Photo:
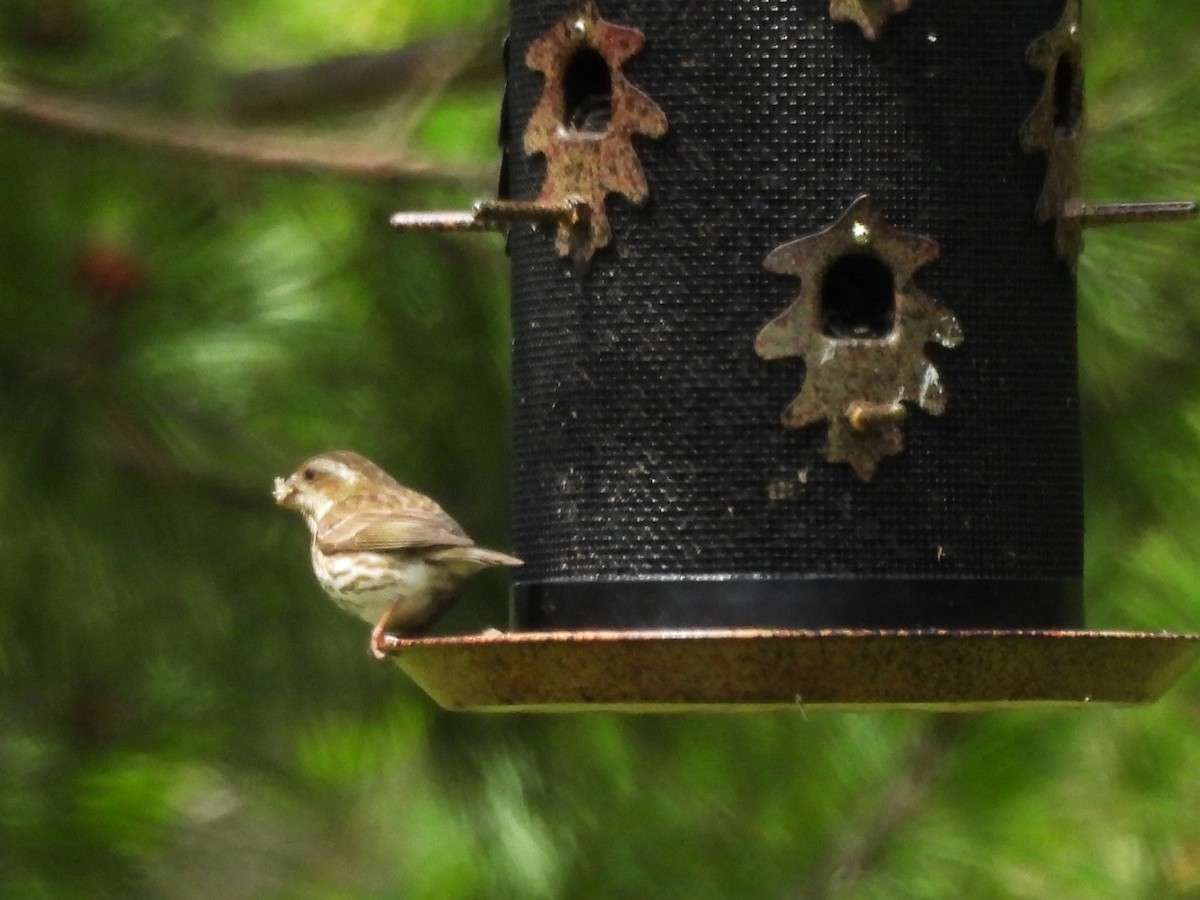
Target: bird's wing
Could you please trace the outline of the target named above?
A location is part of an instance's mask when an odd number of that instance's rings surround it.
[[[321,522],[316,535],[318,547],[324,552],[401,550],[429,547],[447,548],[473,546],[473,541],[459,530],[444,514],[438,515],[425,510],[411,509],[400,513],[384,510],[361,510],[333,520]]]
[[[375,491],[348,498],[338,504],[319,522],[316,537],[319,548],[325,552],[372,550],[397,550],[428,547],[450,548],[472,546],[474,542],[434,500],[395,484],[381,491]]]

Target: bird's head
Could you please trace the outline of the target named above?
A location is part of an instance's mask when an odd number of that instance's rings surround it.
[[[323,453],[307,459],[289,476],[275,479],[273,493],[277,504],[301,512],[311,528],[334,504],[374,487],[379,487],[392,482],[390,477],[367,459],[354,452],[342,450]]]

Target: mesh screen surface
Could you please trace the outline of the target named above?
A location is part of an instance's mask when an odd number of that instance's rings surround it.
[[[667,113],[668,136],[634,141],[650,185],[651,201],[639,210],[615,196],[608,203],[615,238],[582,276],[554,253],[551,233],[513,229],[514,535],[522,584],[562,578],[742,574],[1069,579],[1080,577],[1082,525],[1073,278],[1054,252],[1053,229],[1033,219],[1046,161],[1019,149],[1018,130],[1042,91],[1042,77],[1023,62],[1028,43],[1059,21],[1063,0],[973,3],[917,0],[870,44],[855,26],[830,22],[827,0],[764,2],[601,2],[602,17],[644,31],[648,43],[623,71]],[[942,257],[916,274],[916,283],[957,315],[966,340],[955,350],[927,347],[948,391],[948,410],[939,418],[914,411],[904,426],[907,447],[863,484],[846,465],[824,461],[825,426],[785,431],[779,415],[803,384],[802,360],[763,361],[752,350],[756,333],[797,296],[798,281],[765,272],[762,259],[777,245],[828,225],[861,193],[870,193],[892,225],[939,240]],[[521,150],[521,133],[540,94],[543,76],[523,65],[528,44],[573,8],[570,4],[513,0],[509,80],[510,175],[513,197],[537,196],[545,165]]]

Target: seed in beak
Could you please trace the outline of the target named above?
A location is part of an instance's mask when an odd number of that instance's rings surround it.
[[[274,482],[273,493],[274,498],[277,504],[282,505],[293,495],[294,489],[282,477],[276,477]]]

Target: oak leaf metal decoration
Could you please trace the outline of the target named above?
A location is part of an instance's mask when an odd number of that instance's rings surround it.
[[[938,372],[924,352],[929,341],[951,349],[962,342],[962,331],[954,314],[913,284],[914,273],[937,258],[940,246],[931,237],[905,232],[888,225],[870,197],[863,194],[829,227],[777,247],[764,261],[768,271],[801,278],[801,292],[793,303],[759,332],[753,348],[765,361],[802,356],[806,369],[802,390],[782,414],[783,427],[795,430],[821,421],[828,421],[827,460],[848,463],[862,480],[871,480],[882,458],[900,452],[905,442],[900,424],[908,413],[904,402],[914,403],[927,413],[939,416],[946,407],[946,395]],[[894,309],[890,331],[882,336],[834,336],[826,333],[822,295],[825,276],[836,262],[858,255],[869,256],[891,271]]]
[[[829,14],[834,21],[853,22],[858,25],[867,40],[874,41],[880,36],[883,26],[892,14],[906,11],[911,6],[911,0],[830,0]]]
[[[1082,248],[1082,224],[1079,217],[1068,214],[1073,204],[1081,204],[1083,191],[1080,165],[1083,122],[1082,0],[1067,0],[1062,16],[1054,28],[1034,41],[1028,48],[1026,59],[1029,65],[1043,73],[1045,80],[1042,94],[1021,130],[1021,146],[1027,153],[1040,152],[1046,155],[1047,165],[1045,181],[1036,209],[1037,218],[1042,222],[1056,221],[1056,250],[1074,268]]]
[[[538,201],[559,204],[572,199],[585,203],[590,213],[585,228],[559,223],[555,244],[559,254],[585,260],[611,240],[611,231],[605,207],[607,195],[617,192],[636,205],[644,204],[649,194],[646,178],[631,141],[635,134],[658,138],[667,133],[666,115],[649,97],[630,83],[621,70],[622,65],[644,47],[645,37],[638,31],[602,20],[593,1],[572,12],[532,43],[525,58],[528,67],[541,71],[545,77],[544,90],[527,126],[523,142],[526,153],[546,156],[546,174]],[[565,120],[565,75],[574,56],[586,47],[600,55],[607,65],[611,87],[609,116],[596,127],[579,127]]]

